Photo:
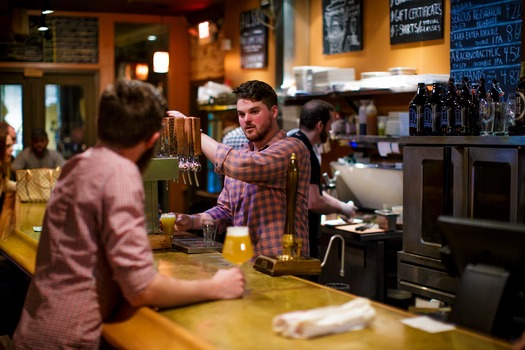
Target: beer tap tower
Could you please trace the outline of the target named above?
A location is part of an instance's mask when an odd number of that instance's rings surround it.
[[[319,259],[307,257],[301,257],[302,240],[295,238],[295,213],[299,171],[295,153],[292,153],[290,162],[288,167],[286,191],[286,213],[285,230],[282,239],[282,254],[275,257],[271,257],[262,255],[256,258],[254,268],[259,271],[273,276],[290,275],[317,275],[321,273],[321,263]]]
[[[145,207],[148,236],[153,249],[171,248],[171,238],[166,235],[160,230],[159,219],[159,200],[158,185],[159,181],[167,181],[171,180],[178,181],[180,174],[185,184],[187,178],[190,185],[192,184],[191,178],[191,174],[194,174],[195,183],[198,187],[197,173],[201,168],[199,163],[198,156],[202,154],[201,150],[200,127],[200,119],[192,117],[185,118],[179,117],[168,117],[164,119],[164,125],[158,145],[157,153],[157,157],[152,159],[150,163],[142,175],[145,193]]]

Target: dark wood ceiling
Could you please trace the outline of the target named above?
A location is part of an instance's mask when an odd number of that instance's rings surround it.
[[[214,19],[223,17],[225,0],[0,0],[0,2],[7,1],[9,2],[10,7],[21,8],[33,10],[41,10],[45,2],[49,1],[52,8],[56,11],[92,12],[111,13],[138,14],[178,16],[185,16],[191,24],[210,18]]]

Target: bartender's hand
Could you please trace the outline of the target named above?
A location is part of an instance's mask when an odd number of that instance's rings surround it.
[[[196,229],[195,224],[195,217],[191,215],[185,214],[176,213],[176,218],[174,226],[176,232],[177,231],[185,231],[193,229]]]
[[[176,213],[176,218],[174,226],[176,231],[181,232],[179,231],[196,230],[202,229],[202,220],[207,219],[213,219],[212,216],[206,213],[193,214],[193,215],[186,214]]]
[[[211,280],[213,285],[212,292],[216,299],[231,299],[243,297],[245,282],[244,276],[239,268],[235,267],[227,270],[222,269],[217,271]]]
[[[180,112],[175,110],[170,110],[166,112],[169,117],[182,117],[187,118],[187,116]]]
[[[356,212],[359,208],[355,206],[354,205],[353,201],[348,201],[347,203],[343,202],[341,202],[341,210],[340,214],[348,221],[349,220],[354,216]]]

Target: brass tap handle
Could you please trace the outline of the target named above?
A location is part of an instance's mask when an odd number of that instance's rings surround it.
[[[183,117],[178,117],[175,119],[176,129],[175,127],[176,135],[178,152],[177,152],[179,155],[186,156],[188,155],[188,146],[185,131],[185,122]]]
[[[296,250],[297,246],[294,233],[295,233],[295,213],[297,193],[299,174],[299,169],[296,155],[293,152],[288,166],[286,186],[286,211],[285,230],[282,239],[282,254],[277,258],[280,260],[292,260],[297,258]]]
[[[193,130],[191,117],[189,117],[184,119],[184,127],[185,139],[187,143],[187,155],[191,157],[193,157],[194,153],[193,144]]]
[[[169,130],[168,128],[169,142],[169,157],[173,157],[177,156],[178,152],[178,146],[176,134],[176,118],[171,116],[168,120]]]

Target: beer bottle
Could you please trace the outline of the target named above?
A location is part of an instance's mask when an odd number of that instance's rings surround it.
[[[500,102],[501,98],[503,97],[504,93],[496,79],[493,79],[492,82],[492,86],[490,92],[490,96],[494,102]]]
[[[440,119],[443,103],[441,95],[442,86],[439,82],[434,82],[431,93],[425,104],[424,112],[423,133],[425,135],[439,135],[440,131]]]
[[[409,136],[417,136],[422,134],[423,130],[423,114],[425,104],[427,100],[428,95],[426,85],[425,83],[418,83],[416,94],[409,104]]]
[[[485,78],[481,77],[479,80],[479,85],[476,91],[477,100],[487,98],[486,83]]]
[[[440,134],[444,136],[452,135],[452,128],[454,121],[454,115],[457,103],[457,97],[455,83],[454,79],[451,77],[449,80],[447,89],[443,104],[440,121]]]
[[[458,102],[455,110],[454,119],[454,135],[463,136],[467,135],[468,131],[468,123],[470,119],[471,109],[471,94],[468,82],[468,78],[463,78],[462,86],[460,94],[460,98]]]

